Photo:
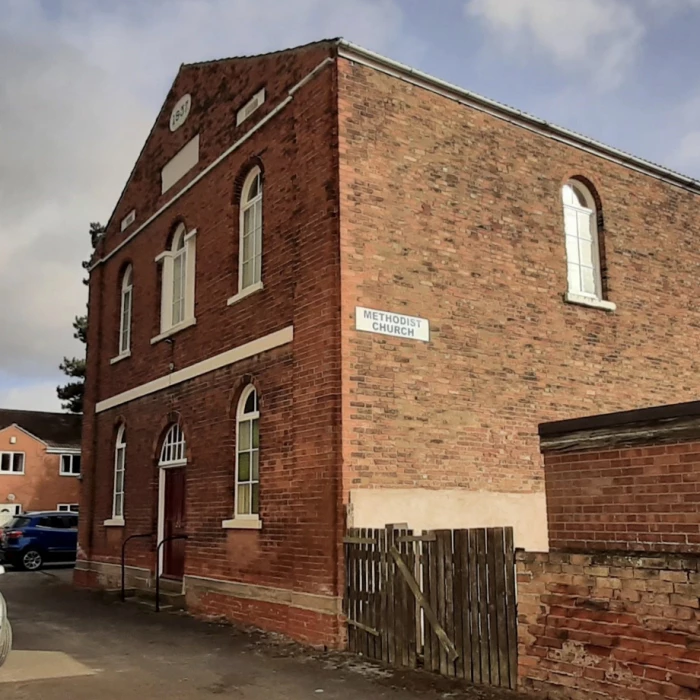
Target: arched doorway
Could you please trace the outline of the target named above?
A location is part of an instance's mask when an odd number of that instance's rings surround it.
[[[174,424],[169,427],[162,445],[158,464],[159,470],[158,541],[185,534],[186,520],[186,443],[184,434],[179,424]],[[165,542],[160,551],[160,569],[163,577],[181,580],[184,574],[185,554],[185,539],[176,539]]]

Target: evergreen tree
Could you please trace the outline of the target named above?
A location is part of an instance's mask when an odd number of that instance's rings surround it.
[[[86,369],[85,359],[64,357],[58,368],[72,380],[63,385],[57,387],[57,394],[62,403],[62,408],[66,411],[74,413],[82,413],[83,409],[84,386]],[[73,322],[74,338],[86,345],[87,339],[88,316],[76,316]],[[102,224],[92,222],[89,230],[93,251],[104,231]],[[90,261],[82,261],[82,267],[87,270],[90,265]],[[88,279],[84,279],[83,283],[88,285]]]

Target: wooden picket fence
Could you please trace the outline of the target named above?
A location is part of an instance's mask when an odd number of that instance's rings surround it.
[[[515,689],[517,680],[517,627],[515,559],[512,528],[429,531],[416,535],[405,527],[392,525],[382,529],[349,529],[345,539],[346,571],[345,613],[348,626],[348,646],[352,651],[397,667],[422,668],[448,676],[462,678],[474,683]]]

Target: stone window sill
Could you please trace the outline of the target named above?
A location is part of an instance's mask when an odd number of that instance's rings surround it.
[[[180,323],[163,332],[151,339],[150,343],[153,345],[179,332],[196,324],[196,318],[191,318]]]
[[[222,521],[222,529],[235,529],[258,530],[262,529],[262,521],[257,518],[236,518]]]
[[[110,360],[110,364],[113,365],[121,361],[130,357],[131,356],[131,352],[130,350],[111,359]]]
[[[264,287],[262,281],[260,281],[246,288],[235,295],[231,297],[227,300],[227,305],[231,306],[232,305],[256,292],[263,290]]]
[[[567,292],[565,296],[565,301],[568,303],[600,309],[610,312],[614,312],[616,309],[616,304],[606,300],[602,300],[573,293]]]
[[[106,527],[125,527],[125,522],[124,518],[112,518],[104,521],[103,525]]]

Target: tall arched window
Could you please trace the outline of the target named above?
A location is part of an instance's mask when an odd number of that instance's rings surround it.
[[[112,516],[114,520],[123,520],[124,516],[125,471],[126,461],[126,433],[125,426],[123,423],[118,429],[115,447],[114,475],[113,494],[113,507]]]
[[[121,294],[120,328],[119,343],[119,356],[128,354],[130,350],[132,307],[133,283],[133,271],[130,264],[124,272],[122,279]]]
[[[170,426],[163,442],[159,462],[159,466],[169,466],[184,465],[186,462],[186,445],[184,433],[178,424],[174,424]]]
[[[244,391],[239,401],[237,414],[236,456],[235,509],[236,517],[250,518],[257,519],[259,515],[259,417],[258,396],[256,390],[253,386],[248,386]]]
[[[603,299],[600,252],[595,201],[590,191],[580,181],[571,180],[562,188],[562,195],[564,212],[569,294],[599,300]]]
[[[244,182],[241,195],[240,212],[239,279],[239,293],[247,289],[261,286],[262,234],[262,180],[260,168],[256,167],[249,173]]]
[[[186,264],[185,230],[182,224],[177,230],[173,238],[172,251],[173,276],[172,283],[171,324],[173,327],[181,323],[185,317]]]
[[[162,263],[161,314],[161,334],[152,339],[152,344],[157,341],[177,330],[187,327],[195,322],[194,313],[195,271],[195,244],[196,230],[187,232],[184,224],[179,224],[173,234],[170,246],[166,251],[157,256],[156,261]]]

